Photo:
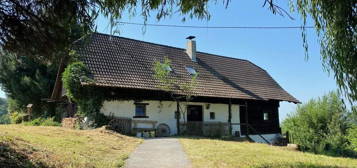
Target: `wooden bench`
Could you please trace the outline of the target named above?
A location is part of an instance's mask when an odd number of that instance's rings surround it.
[[[133,124],[133,132],[137,133],[140,132],[142,137],[143,137],[143,133],[147,132],[149,135],[149,137],[154,137],[154,134],[156,130],[156,127],[157,121],[149,120],[132,120]],[[145,128],[137,126],[140,124],[145,124],[150,125],[151,123],[151,127]]]

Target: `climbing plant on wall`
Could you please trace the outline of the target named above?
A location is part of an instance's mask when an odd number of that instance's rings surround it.
[[[77,61],[73,61],[75,62],[70,63],[67,67],[63,73],[62,79],[64,88],[66,89],[66,93],[70,101],[72,101],[77,104],[78,110],[76,115],[80,118],[85,120],[83,122],[91,123],[90,126],[93,127],[97,127],[106,124],[107,121],[105,116],[99,112],[105,99],[105,96],[103,92],[90,85],[95,81],[90,77],[90,73],[89,71],[83,62]]]

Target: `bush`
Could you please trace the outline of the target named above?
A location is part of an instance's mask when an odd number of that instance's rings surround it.
[[[357,152],[357,126],[355,126],[351,128],[348,130],[348,135],[347,137],[349,141],[351,144],[351,149]]]
[[[349,155],[349,143],[346,136],[349,125],[347,118],[349,112],[346,108],[338,93],[334,92],[330,92],[330,93],[320,98],[310,100],[308,103],[298,106],[295,112],[291,115],[289,115],[287,119],[283,121],[282,126],[284,131],[288,131],[293,138],[293,141],[301,146],[301,150],[306,151],[323,154],[336,155]]]
[[[9,118],[10,116],[10,120],[12,124],[17,124],[21,123],[24,119],[24,118],[26,115],[26,114],[22,112],[14,111],[15,112],[11,112]]]
[[[10,118],[8,114],[3,114],[1,115],[0,116],[0,124],[10,124],[11,122]]]
[[[54,120],[53,116],[52,118],[44,118],[38,117],[40,118],[37,118],[28,122],[24,122],[24,125],[31,126],[61,126],[61,123],[54,121]]]

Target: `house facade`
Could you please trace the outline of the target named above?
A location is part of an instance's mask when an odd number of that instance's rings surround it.
[[[266,71],[247,60],[233,58],[200,52],[196,51],[196,42],[191,35],[187,40],[187,45],[185,49],[103,34],[93,33],[87,40],[77,41],[75,49],[91,73],[94,83],[82,83],[83,86],[90,85],[99,89],[104,88],[108,97],[113,97],[104,102],[100,112],[106,115],[130,119],[135,121],[133,128],[144,128],[148,127],[165,128],[169,135],[176,135],[179,131],[194,134],[205,134],[213,129],[230,134],[238,136],[250,135],[252,139],[259,142],[265,139],[272,141],[280,132],[278,108],[280,100],[295,103],[300,102],[284,90]],[[172,99],[172,95],[159,88],[160,82],[154,76],[153,64],[158,61],[163,62],[164,58],[171,59],[170,76],[180,81],[189,81],[193,73],[197,73],[197,85],[193,89],[190,101]],[[174,95],[185,95],[177,91]]]

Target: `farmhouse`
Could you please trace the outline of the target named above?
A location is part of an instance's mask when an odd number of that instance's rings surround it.
[[[288,93],[263,69],[249,61],[245,60],[217,55],[196,51],[196,42],[193,36],[187,37],[187,45],[185,49],[120,37],[97,33],[93,33],[87,40],[79,40],[76,51],[89,70],[94,82],[89,83],[83,82],[83,86],[91,86],[97,89],[102,89],[108,97],[99,111],[107,116],[130,119],[133,123],[131,128],[138,130],[148,128],[156,128],[164,134],[173,135],[180,133],[184,133],[196,135],[231,134],[237,136],[248,136],[257,142],[272,141],[281,133],[278,108],[280,100],[295,103],[300,102]],[[173,96],[185,95],[177,91],[174,95],[160,89],[160,82],[154,77],[155,73],[153,69],[154,63],[158,61],[163,62],[165,57],[171,60],[171,65],[168,69],[173,77],[181,81],[189,81],[193,75],[197,73],[196,85],[192,90],[192,97],[189,101],[173,99]]]

